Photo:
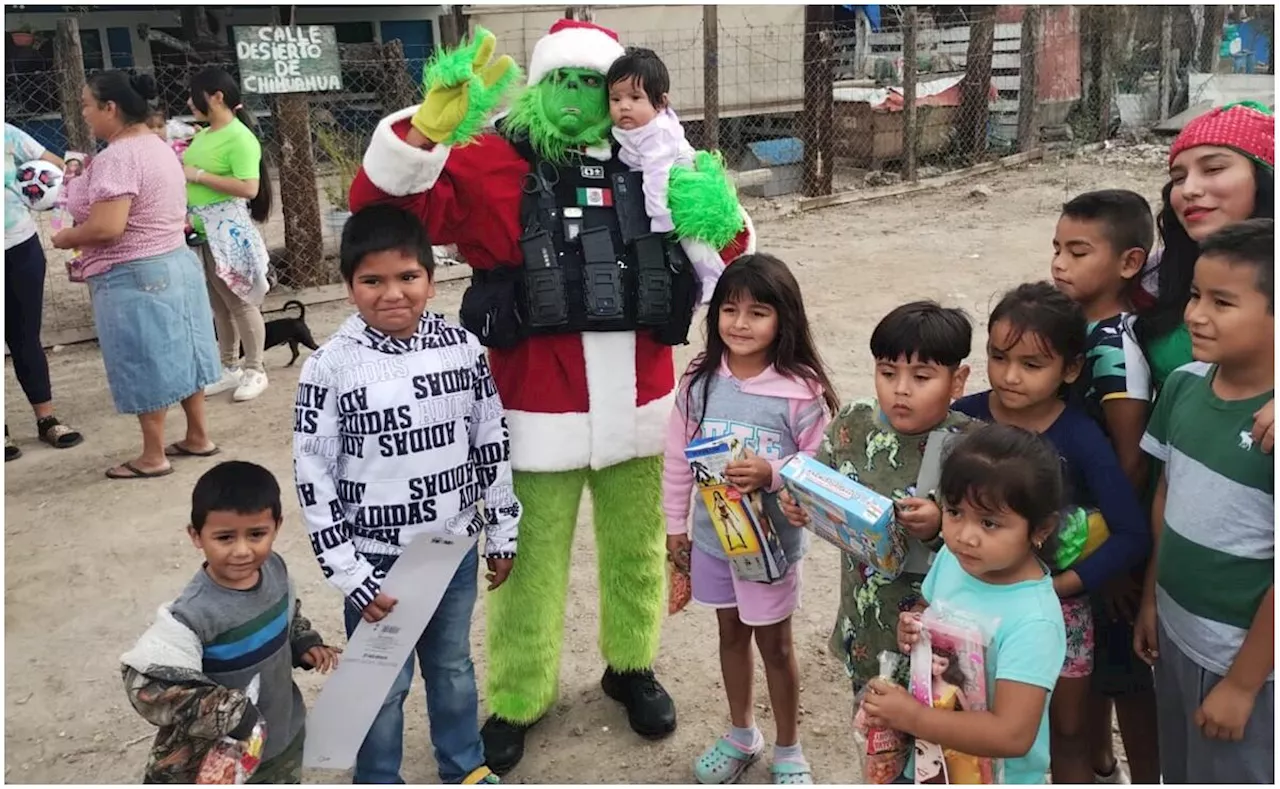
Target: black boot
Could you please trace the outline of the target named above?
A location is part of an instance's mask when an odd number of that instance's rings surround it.
[[[5,462],[15,460],[22,455],[22,451],[17,445],[12,442],[9,432],[6,425],[5,430]]]
[[[491,715],[482,727],[481,734],[484,746],[486,763],[491,771],[501,777],[516,766],[523,757],[525,744],[525,738],[530,726],[516,724]]]
[[[637,734],[650,739],[662,739],[676,730],[676,712],[673,701],[669,695],[656,679],[652,670],[620,672],[608,667],[602,679],[602,688],[609,697],[623,704],[627,710],[630,725]]]

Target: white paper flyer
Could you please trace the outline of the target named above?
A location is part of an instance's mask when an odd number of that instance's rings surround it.
[[[359,749],[393,683],[433,615],[466,552],[476,550],[476,537],[425,535],[411,543],[388,573],[381,590],[398,601],[390,614],[377,623],[361,622],[348,641],[337,670],[327,681],[307,718],[303,766],[344,771],[353,766]]]

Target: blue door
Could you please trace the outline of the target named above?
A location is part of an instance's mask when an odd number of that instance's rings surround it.
[[[434,34],[432,22],[428,20],[384,21],[380,22],[381,38],[384,43],[399,39],[402,43],[406,59],[406,66],[415,85],[421,84],[423,67],[432,54],[434,46]]]

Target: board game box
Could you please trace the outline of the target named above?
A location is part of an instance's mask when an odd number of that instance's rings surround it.
[[[745,455],[745,446],[738,436],[727,435],[696,440],[684,451],[694,475],[698,495],[706,509],[736,576],[742,580],[771,583],[782,578],[788,568],[784,550],[765,513],[759,492],[744,494],[724,478],[725,466]]]
[[[895,513],[892,501],[806,455],[797,454],[782,467],[781,474],[786,489],[809,517],[809,528],[815,533],[889,578],[896,578],[902,571],[907,549],[906,532],[895,522]]]

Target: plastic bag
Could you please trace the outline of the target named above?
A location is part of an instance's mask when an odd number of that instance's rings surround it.
[[[854,733],[862,763],[864,782],[871,784],[892,784],[903,774],[906,766],[911,739],[908,735],[895,730],[867,727],[862,702],[866,692],[864,687],[855,701]],[[908,662],[905,656],[897,652],[885,651],[879,654],[879,678],[905,686]]]
[[[196,779],[196,784],[245,784],[259,766],[266,737],[266,723],[259,719],[247,740],[237,740],[230,737],[224,737],[214,744],[202,760]],[[260,681],[256,674],[246,689],[246,694],[253,703],[257,704]]]
[[[988,648],[998,622],[980,620],[965,612],[940,604],[927,608],[921,617],[922,633],[911,654],[910,691],[917,700],[936,709],[960,710],[974,712],[987,710],[990,691],[987,680],[988,661],[994,659]],[[1003,762],[997,759],[970,755],[926,741],[917,740],[915,746],[915,783],[990,784],[1003,782]]]

